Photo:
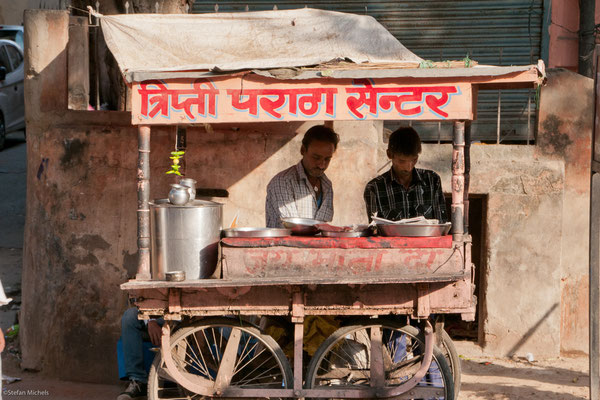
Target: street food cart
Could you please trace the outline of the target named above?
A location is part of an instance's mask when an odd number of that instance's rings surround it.
[[[137,299],[140,318],[164,317],[161,351],[154,360],[149,379],[149,399],[214,398],[453,398],[460,381],[459,362],[441,323],[432,315],[459,314],[467,321],[475,318],[474,278],[468,220],[470,121],[476,118],[475,106],[478,90],[505,88],[530,88],[540,84],[544,76],[543,64],[512,67],[472,66],[469,61],[424,64],[370,17],[306,9],[252,13],[173,16],[101,16],[104,35],[131,89],[132,124],[139,126],[138,173],[138,236],[139,260],[136,278],[120,286]],[[331,121],[335,120],[420,120],[453,121],[451,234],[432,237],[380,237],[332,238],[316,236],[255,237],[229,237],[219,240],[221,275],[214,280],[188,274],[184,281],[168,281],[152,275],[149,183],[149,161],[151,126],[270,121]],[[169,40],[168,31],[194,49],[189,27],[243,38],[244,23],[250,23],[253,37],[259,37],[256,26],[265,28],[274,43],[287,39],[286,50],[263,43],[270,51],[255,49],[249,62],[241,62],[248,42],[236,43],[238,54],[215,40],[215,44],[198,43],[198,52],[223,56],[223,62],[180,62],[174,42],[170,53],[139,58],[148,48],[132,51],[131,41],[159,52]],[[305,322],[309,317],[342,316],[344,323],[320,344],[310,359],[303,357]],[[291,353],[285,354],[271,330],[258,328],[258,317],[282,318],[291,325]],[[343,36],[343,55],[326,53],[342,47],[322,44],[332,36]],[[312,33],[315,49],[287,49],[296,41],[308,40]],[[293,56],[306,50],[325,55],[321,58],[304,55]],[[174,65],[166,67],[154,64],[167,63],[172,55]],[[334,35],[327,26],[343,27]],[[166,267],[176,271],[182,266],[172,265]]]

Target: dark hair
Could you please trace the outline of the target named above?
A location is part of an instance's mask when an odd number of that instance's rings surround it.
[[[411,127],[400,127],[390,135],[388,145],[388,151],[396,154],[400,154],[408,156],[418,156],[421,152],[421,140],[416,130]]]
[[[323,125],[317,125],[310,128],[305,134],[303,138],[302,143],[305,149],[308,149],[309,144],[315,140],[330,143],[334,145],[334,149],[337,149],[337,145],[339,142],[339,135],[330,128]]]

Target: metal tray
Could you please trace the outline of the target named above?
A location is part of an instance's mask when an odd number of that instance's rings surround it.
[[[287,218],[281,218],[283,224],[285,228],[291,229],[291,233],[298,235],[314,235],[318,233],[319,229],[314,225],[325,223],[322,221],[305,218]]]
[[[377,224],[377,228],[379,236],[388,236],[397,237],[401,236],[410,237],[428,237],[443,236],[447,234],[452,226],[450,222],[443,224],[419,224],[415,223],[403,224]]]
[[[255,237],[264,238],[283,237],[291,235],[291,229],[277,228],[268,228],[246,227],[242,227],[240,228],[228,228],[222,230],[223,236],[228,237]]]

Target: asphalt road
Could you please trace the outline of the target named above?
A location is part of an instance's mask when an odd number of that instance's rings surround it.
[[[22,248],[25,217],[26,187],[26,144],[23,132],[19,131],[7,135],[5,147],[0,153],[0,248]]]
[[[13,302],[0,308],[0,326],[4,332],[12,325],[17,322],[16,318],[20,303],[23,236],[25,220],[26,188],[26,144],[23,132],[15,132],[7,135],[5,147],[0,153],[0,277],[7,296],[13,298]]]

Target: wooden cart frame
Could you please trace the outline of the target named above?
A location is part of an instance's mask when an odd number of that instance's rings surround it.
[[[471,238],[468,232],[470,157],[470,120],[476,118],[475,107],[478,90],[486,89],[531,87],[540,83],[544,76],[543,64],[522,68],[494,67],[490,74],[459,68],[425,76],[419,71],[385,67],[385,79],[370,78],[368,69],[357,68],[363,78],[359,80],[327,78],[298,81],[284,81],[248,73],[241,76],[212,76],[190,72],[188,78],[174,77],[169,73],[132,83],[132,123],[139,125],[138,170],[138,268],[136,278],[120,286],[136,298],[141,318],[164,316],[161,354],[166,374],[189,392],[208,397],[297,398],[407,398],[452,397],[453,393],[442,393],[439,388],[417,386],[430,369],[437,334],[441,334],[440,325],[435,330],[429,317],[433,314],[460,313],[465,320],[473,320],[475,315],[474,268],[471,262]],[[422,107],[428,104],[430,111],[440,110],[445,88],[460,88],[459,92],[468,96],[458,97],[440,114],[435,112],[416,119],[453,120],[451,243],[445,250],[448,259],[432,262],[433,249],[376,249],[364,250],[372,256],[393,256],[397,269],[387,274],[371,274],[367,267],[356,273],[336,276],[295,274],[257,278],[233,276],[212,280],[189,280],[181,282],[152,281],[150,270],[149,166],[151,125],[221,122],[247,122],[255,107],[265,106],[263,116],[281,109],[267,103],[243,104],[240,89],[244,84],[257,97],[265,87],[281,90],[267,95],[288,96],[288,100],[302,92],[317,94],[325,109],[308,117],[309,105],[304,104],[304,112],[280,114],[281,120],[324,120],[347,119],[360,108],[350,107],[350,114],[328,112],[328,92],[341,94],[331,106],[362,100],[364,106],[386,109],[380,99],[370,103],[367,95],[396,93],[409,87],[413,94],[421,92]],[[314,315],[369,317],[405,315],[421,321],[422,347],[420,365],[403,384],[385,386],[386,374],[381,348],[383,327],[368,321],[371,348],[368,386],[311,388],[303,374],[303,324],[306,317]],[[172,339],[177,321],[216,316],[244,317],[249,316],[287,316],[293,324],[293,382],[287,382],[279,388],[243,388],[230,386],[238,344],[245,331],[235,328],[230,329],[216,375],[212,381],[182,371],[173,360]],[[196,88],[196,102],[174,108],[160,99],[186,92]],[[356,119],[390,119],[388,114],[363,110]],[[416,257],[426,261],[423,269],[403,270],[403,265]],[[441,93],[427,103],[423,88]],[[245,262],[243,252],[238,251],[231,262],[241,265]],[[231,108],[211,115],[211,106],[226,108],[228,100]],[[198,106],[198,114],[191,120],[188,113]],[[399,113],[394,119],[413,119]],[[373,92],[380,81],[380,92]],[[220,87],[224,94],[217,99]]]

